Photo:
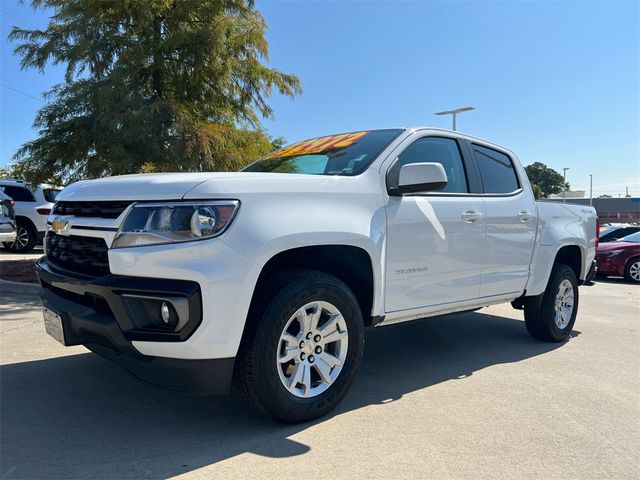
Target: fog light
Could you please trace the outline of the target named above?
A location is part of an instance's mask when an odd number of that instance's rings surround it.
[[[189,316],[189,306],[187,297],[177,296],[170,296],[162,297],[131,294],[122,294],[123,304],[129,317],[134,325],[134,330],[152,330],[166,332],[177,332],[188,322]]]
[[[161,317],[164,323],[168,324],[170,320],[170,311],[169,307],[166,302],[162,302],[161,309]]]

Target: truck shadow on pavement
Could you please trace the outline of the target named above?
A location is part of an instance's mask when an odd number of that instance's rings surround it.
[[[7,365],[0,367],[1,394],[0,405],[0,461],[2,478],[165,478],[188,472],[248,452],[263,456],[279,458],[306,454],[311,447],[288,438],[312,426],[365,406],[380,404],[380,408],[404,395],[449,380],[462,379],[492,365],[516,362],[554,350],[562,345],[537,342],[528,336],[522,321],[479,313],[466,313],[368,330],[363,365],[350,393],[334,413],[328,417],[302,425],[283,425],[255,414],[235,397],[198,397],[165,390],[137,380],[123,369],[89,353]]]

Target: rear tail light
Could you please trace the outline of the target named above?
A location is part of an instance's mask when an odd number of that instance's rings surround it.
[[[596,222],[596,237],[595,241],[596,249],[597,249],[599,245],[600,227],[599,219],[597,217]]]
[[[51,209],[49,208],[38,208],[37,211],[38,214],[43,215],[50,215],[51,211]]]

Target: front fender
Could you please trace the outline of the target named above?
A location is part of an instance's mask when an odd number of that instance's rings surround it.
[[[244,236],[240,227],[233,235],[225,235],[221,240],[262,267],[279,254],[299,248],[334,245],[354,247],[364,250],[370,258],[373,275],[373,297],[372,314],[377,314],[382,311],[381,299],[383,298],[384,274],[383,268],[385,245],[386,217],[384,209],[380,208],[372,214],[350,211],[353,221],[347,221],[344,212],[331,221],[332,225],[327,222],[323,226],[303,217],[298,217],[296,221],[291,215],[285,222],[280,223],[282,232],[276,232],[268,215],[249,223],[252,228]]]

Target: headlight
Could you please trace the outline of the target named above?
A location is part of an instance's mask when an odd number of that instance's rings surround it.
[[[144,203],[137,203],[133,205],[120,228],[113,243],[112,248],[116,248],[174,243],[212,238],[222,234],[232,222],[239,207],[239,201],[235,200],[215,201]]]
[[[625,249],[618,249],[616,250],[612,250],[604,252],[601,254],[600,255],[604,257],[611,257],[619,254],[625,251],[623,250]]]

